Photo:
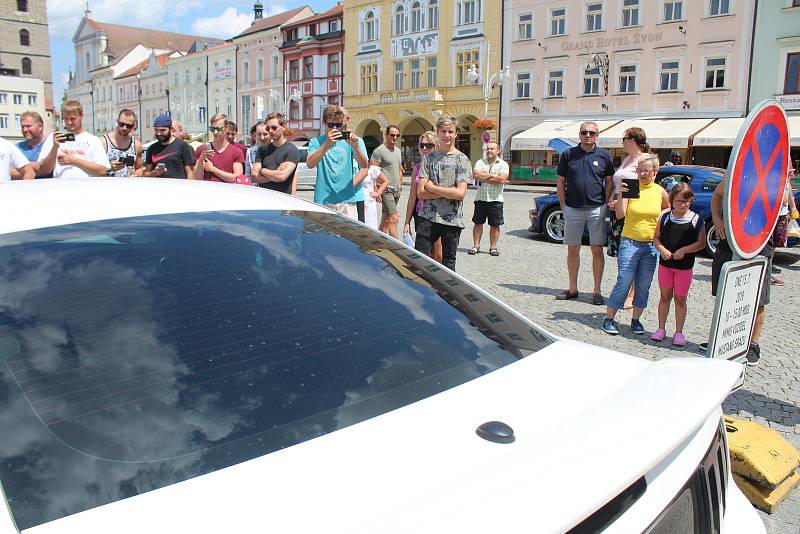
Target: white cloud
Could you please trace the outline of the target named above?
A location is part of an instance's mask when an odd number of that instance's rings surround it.
[[[174,11],[174,15],[179,17],[191,11],[196,11],[201,7],[202,3],[198,0],[179,0],[176,6]]]
[[[209,37],[214,37],[227,38],[238,34],[250,26],[254,16],[249,12],[241,13],[234,7],[227,7],[220,15],[213,17],[205,17],[197,19],[192,25],[192,33]]]
[[[137,0],[136,4],[121,3],[117,0],[94,0],[90,3],[91,17],[95,20],[103,22],[116,23],[133,26],[142,26],[157,28],[157,24],[163,20],[163,2],[156,0]],[[86,0],[47,0],[48,19],[51,36],[71,38],[76,30],[84,14],[86,7]]]

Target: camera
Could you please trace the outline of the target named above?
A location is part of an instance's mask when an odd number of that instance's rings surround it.
[[[64,136],[64,141],[75,141],[75,134],[74,132],[64,131],[66,132],[62,132]]]
[[[350,137],[351,132],[349,131],[342,131],[340,132],[343,140],[348,140]]]
[[[166,164],[162,162],[163,163],[158,163],[156,166],[157,169],[166,169]]]
[[[131,167],[135,165],[135,156],[129,155],[128,155],[123,157],[123,156],[119,157],[117,161],[120,163],[124,164],[126,166]]]

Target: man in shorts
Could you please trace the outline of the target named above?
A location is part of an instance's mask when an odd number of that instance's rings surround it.
[[[371,165],[379,167],[389,182],[381,197],[382,211],[382,218],[379,226],[380,230],[394,238],[398,238],[397,224],[399,220],[398,205],[400,198],[402,183],[402,154],[398,143],[400,139],[400,129],[394,125],[389,125],[385,131],[385,141],[374,150],[371,156]]]
[[[595,305],[605,305],[605,300],[601,294],[601,285],[604,268],[603,247],[606,241],[605,219],[606,215],[606,205],[612,194],[614,169],[610,153],[606,150],[595,146],[599,132],[596,122],[586,121],[579,126],[580,144],[564,152],[558,164],[557,177],[557,192],[565,223],[564,236],[564,244],[568,246],[567,265],[569,286],[567,291],[557,296],[557,300],[570,300],[578,297],[577,281],[580,264],[580,251],[584,227],[588,225],[593,264],[593,274],[594,282],[592,302]]]
[[[486,151],[486,158],[476,161],[473,171],[473,177],[479,182],[474,205],[473,224],[473,241],[474,245],[468,252],[469,256],[479,253],[484,223],[488,221],[490,233],[489,255],[494,256],[499,256],[497,245],[500,234],[500,226],[504,224],[503,213],[503,188],[508,179],[509,167],[507,163],[500,158],[500,147],[496,141],[492,141],[487,144]]]

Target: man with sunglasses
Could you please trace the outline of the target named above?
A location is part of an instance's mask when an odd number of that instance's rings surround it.
[[[294,189],[293,185],[296,168],[300,158],[299,150],[295,144],[285,138],[286,124],[284,117],[281,113],[273,113],[268,116],[265,124],[258,127],[257,132],[267,132],[270,142],[266,147],[260,146],[257,152],[257,156],[252,166],[251,179],[262,187],[292,195]]]
[[[142,146],[140,141],[135,139],[132,134],[136,128],[136,115],[131,109],[123,109],[118,113],[117,125],[114,130],[103,135],[101,142],[111,165],[111,169],[106,174],[110,176],[121,177],[141,175],[142,163]]]
[[[355,175],[353,161],[357,161],[359,169],[367,169],[368,163],[364,142],[353,132],[343,131],[344,113],[341,107],[334,105],[328,105],[323,112],[323,122],[327,127],[326,134],[309,140],[306,165],[311,169],[316,168],[317,172],[314,201],[349,217],[358,220],[357,200],[363,199],[354,182]]]
[[[175,135],[174,125],[171,117],[165,114],[161,114],[154,119],[154,132],[157,142],[153,143],[147,150],[143,175],[147,177],[157,177],[187,179],[194,179],[194,152],[189,144],[180,137]]]
[[[601,294],[601,285],[604,268],[603,246],[606,240],[606,230],[605,226],[606,206],[613,191],[613,175],[615,171],[610,153],[606,150],[596,146],[598,134],[598,125],[592,121],[586,121],[579,126],[580,144],[562,153],[557,169],[557,193],[565,221],[564,234],[564,244],[568,246],[567,263],[569,286],[567,291],[557,296],[557,300],[570,300],[578,297],[577,281],[580,264],[580,251],[584,227],[588,225],[592,258],[592,267],[594,282],[592,304],[603,305],[605,301]]]
[[[398,238],[397,224],[399,220],[398,205],[400,198],[402,184],[401,180],[403,171],[401,150],[398,144],[401,135],[398,127],[390,124],[385,130],[385,141],[374,150],[371,156],[371,165],[379,167],[388,180],[388,184],[381,197],[382,213],[379,229],[394,238]]]

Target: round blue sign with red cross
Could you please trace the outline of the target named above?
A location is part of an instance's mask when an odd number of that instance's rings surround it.
[[[789,153],[789,134],[785,111],[775,100],[765,100],[757,105],[748,116],[740,130],[732,151],[726,175],[725,198],[723,205],[726,237],[733,251],[742,259],[755,257],[768,241],[777,221],[787,177]]]

